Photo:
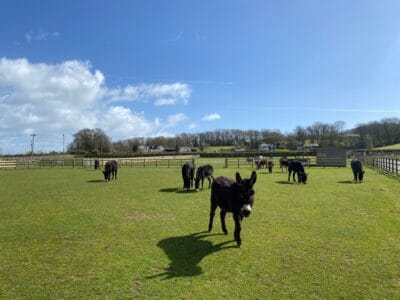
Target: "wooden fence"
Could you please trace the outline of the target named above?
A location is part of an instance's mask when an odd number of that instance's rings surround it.
[[[96,159],[91,158],[69,159],[61,159],[57,158],[51,159],[45,158],[47,159],[0,159],[0,169],[20,169],[43,168],[94,168],[94,163]],[[147,168],[145,167],[176,168],[181,167],[184,163],[194,158],[159,158],[147,157],[145,158],[121,158],[115,159],[118,161],[119,167],[136,167]],[[98,159],[100,167],[102,167],[111,159]]]
[[[364,159],[364,163],[370,166],[380,170],[391,175],[400,176],[400,159],[398,158],[387,157],[371,156],[366,156]]]
[[[227,168],[252,168],[252,169],[256,168],[256,159],[254,158],[225,158],[225,163],[224,167]],[[315,155],[314,157],[287,157],[290,159],[295,159],[301,161],[305,166],[310,167],[311,165],[315,165],[316,161]],[[274,163],[274,166],[279,168],[279,161],[280,157],[276,157],[270,158],[265,157],[264,160],[270,160],[272,159]]]

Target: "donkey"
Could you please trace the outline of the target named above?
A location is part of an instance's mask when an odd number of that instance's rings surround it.
[[[228,234],[225,222],[225,217],[227,212],[232,212],[235,225],[234,238],[237,244],[237,247],[240,247],[242,242],[240,232],[241,234],[241,223],[244,217],[249,217],[254,201],[255,192],[253,188],[257,178],[257,174],[254,170],[251,175],[250,179],[245,179],[243,180],[238,172],[236,174],[236,181],[222,176],[215,179],[212,184],[211,189],[211,196],[210,219],[208,228],[209,232],[212,230],[216,207],[220,207],[220,216],[223,234]]]
[[[263,160],[256,161],[256,165],[257,169],[260,169],[267,166],[268,161],[265,159],[261,159]]]
[[[272,174],[272,171],[274,164],[273,160],[268,160],[267,162],[267,166],[270,174],[271,172]]]
[[[111,179],[115,179],[116,181],[117,177],[118,163],[116,160],[110,160],[112,161],[108,161],[105,165],[105,169],[103,172],[105,181],[107,182],[110,181],[110,177]],[[111,177],[112,175],[112,178]]]
[[[209,187],[207,188],[210,188],[211,184],[211,179],[214,180],[213,173],[214,170],[212,166],[210,165],[205,165],[199,167],[196,172],[195,183],[195,187],[196,191],[199,191],[200,180],[201,182],[201,188],[203,189],[204,180],[206,177],[209,182]]]
[[[354,160],[351,161],[351,166],[353,173],[354,177],[354,181],[355,183],[360,182],[362,184],[365,171],[364,171],[362,166],[362,162],[359,160],[354,159]]]
[[[288,166],[288,181],[290,181],[291,174],[293,171],[293,181],[296,182],[295,177],[296,173],[297,175],[299,184],[301,183],[306,184],[307,179],[307,175],[305,172],[303,164],[299,161],[295,160],[291,160]]]
[[[195,168],[194,160],[191,161],[186,163],[182,166],[182,173],[183,185],[183,189],[188,191],[192,186],[193,188],[193,183]]]

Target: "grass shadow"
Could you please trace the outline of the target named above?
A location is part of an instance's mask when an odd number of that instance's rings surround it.
[[[163,250],[170,260],[170,263],[163,273],[158,274],[146,277],[147,279],[151,279],[159,277],[163,277],[163,280],[179,277],[188,277],[201,275],[204,272],[198,264],[207,256],[213,253],[223,250],[223,249],[236,248],[236,244],[228,246],[226,245],[235,241],[232,240],[213,245],[212,242],[202,239],[213,234],[209,234],[205,231],[182,236],[166,238],[158,242],[157,246]]]
[[[280,181],[276,181],[275,183],[280,184],[285,184],[290,185],[294,183],[287,181],[282,181],[284,180]]]
[[[103,178],[103,180],[99,179],[95,179],[97,180],[88,180],[85,182],[90,183],[96,183],[105,182]]]
[[[263,171],[265,172],[261,171],[258,171],[258,174],[273,174],[268,171]]]

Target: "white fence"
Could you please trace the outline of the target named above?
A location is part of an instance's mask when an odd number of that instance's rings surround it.
[[[383,171],[391,174],[392,175],[400,176],[400,159],[396,158],[386,157],[378,157],[368,156],[364,159],[366,164]]]

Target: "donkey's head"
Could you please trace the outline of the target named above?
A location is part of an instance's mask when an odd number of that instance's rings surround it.
[[[301,183],[306,184],[307,180],[308,177],[306,173],[302,172],[300,172],[298,173],[299,183]]]
[[[360,171],[358,174],[358,178],[359,182],[362,182],[363,180],[364,175],[365,171]]]
[[[238,195],[240,199],[242,204],[241,211],[244,217],[249,217],[250,214],[254,203],[254,198],[255,192],[253,188],[257,178],[257,172],[253,171],[250,178],[249,179],[245,179],[243,180],[238,172],[236,174],[236,181],[238,188],[239,195]]]
[[[108,169],[106,169],[103,171],[102,172],[104,176],[104,180],[107,182],[111,180],[110,179],[111,171]]]

